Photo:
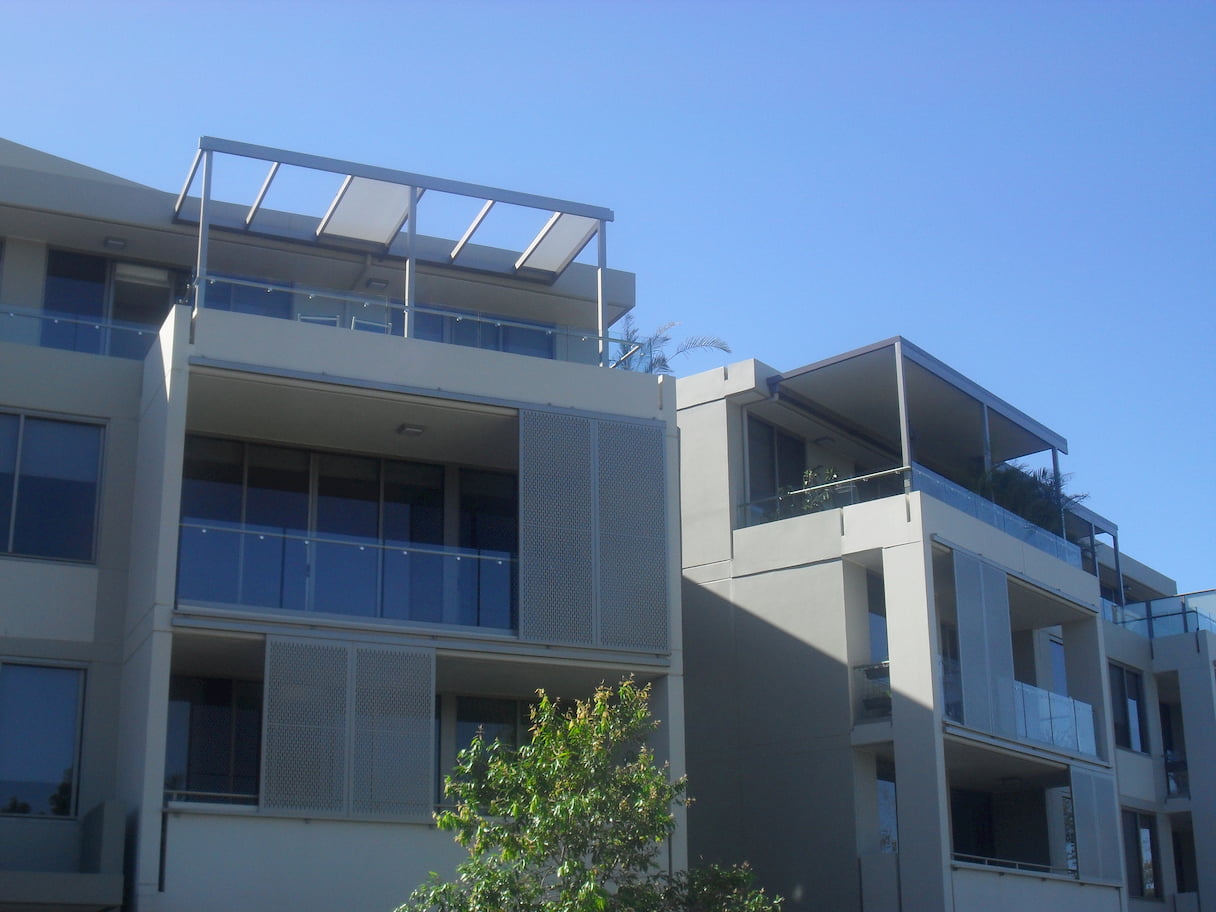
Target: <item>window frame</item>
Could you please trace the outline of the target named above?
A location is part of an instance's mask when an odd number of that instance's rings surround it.
[[[1144,674],[1139,670],[1113,662],[1108,662],[1108,673],[1112,712],[1112,727],[1116,747],[1142,754],[1150,754],[1148,720],[1145,711],[1146,700],[1144,688]],[[1135,701],[1137,709],[1134,728],[1129,707],[1131,701],[1128,696],[1128,679],[1135,680],[1137,693]]]
[[[1121,823],[1120,830],[1123,843],[1126,885],[1129,897],[1140,899],[1159,900],[1164,899],[1160,846],[1156,814],[1125,806],[1121,811],[1120,819]],[[1145,859],[1143,851],[1143,834],[1146,830],[1149,836],[1149,857]],[[1146,887],[1144,876],[1145,867],[1151,868],[1153,882]],[[1136,839],[1129,845],[1129,835],[1133,831]]]
[[[75,713],[72,722],[73,740],[72,753],[70,810],[65,814],[6,811],[0,808],[0,819],[76,820],[79,816],[79,789],[83,752],[85,709],[87,694],[87,666],[83,664],[63,662],[35,657],[12,657],[0,656],[0,675],[6,667],[24,667],[76,673]],[[3,717],[0,717],[0,738],[4,737]]]
[[[4,407],[0,407],[0,417],[9,416],[17,418],[17,430],[13,461],[11,500],[7,516],[0,516],[0,558],[34,559],[79,564],[97,564],[101,522],[103,484],[105,476],[108,421]],[[26,425],[29,420],[51,422],[95,429],[97,433],[97,446],[98,454],[94,480],[94,493],[91,516],[89,520],[90,532],[88,556],[77,556],[18,551],[13,548],[20,500],[22,459],[26,434]]]

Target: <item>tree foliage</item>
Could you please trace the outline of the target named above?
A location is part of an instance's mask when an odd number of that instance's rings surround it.
[[[678,326],[678,322],[669,322],[658,327],[652,334],[643,336],[631,314],[627,314],[621,324],[620,337],[612,365],[618,369],[654,374],[669,374],[673,372],[669,361],[683,354],[694,351],[712,349],[730,353],[731,347],[720,337],[705,335],[696,335],[685,337],[678,342],[674,351],[669,354],[667,348],[674,341],[671,331]]]
[[[676,825],[673,809],[685,801],[685,779],[671,780],[665,767],[657,764],[645,738],[657,726],[648,709],[649,689],[627,680],[615,688],[600,686],[590,699],[563,706],[541,691],[531,714],[531,742],[516,748],[478,736],[459,754],[454,772],[445,780],[446,794],[453,807],[435,815],[438,827],[450,831],[470,856],[458,866],[456,879],[446,882],[433,873],[397,912],[754,912],[772,912],[778,906],[761,892],[749,890],[750,875],[744,868],[712,869],[669,877],[658,865],[660,851]]]

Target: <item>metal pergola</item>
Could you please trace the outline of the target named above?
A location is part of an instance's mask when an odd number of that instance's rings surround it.
[[[596,311],[601,365],[606,357],[605,273],[607,268],[606,224],[614,218],[610,209],[525,193],[216,138],[203,136],[174,209],[174,220],[199,224],[194,305],[196,315],[205,303],[209,235],[212,228],[274,236],[297,242],[309,238],[282,232],[263,206],[272,185],[284,166],[342,176],[341,185],[324,212],[301,213],[311,226],[312,242],[364,252],[397,253],[404,259],[404,301],[407,314],[413,313],[417,272],[419,204],[425,194],[443,194],[480,200],[480,210],[447,254],[446,265],[460,265],[472,239],[496,205],[551,212],[547,221],[514,260],[514,275],[551,284],[561,276],[592,239],[596,239]],[[268,170],[255,196],[245,208],[222,204],[211,195],[217,156],[233,156],[267,163]],[[405,321],[405,335],[411,334],[409,319]],[[198,183],[195,196],[189,192]]]

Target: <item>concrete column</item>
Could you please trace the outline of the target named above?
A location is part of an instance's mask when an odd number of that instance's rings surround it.
[[[1216,769],[1209,760],[1216,757],[1216,682],[1213,671],[1216,654],[1216,635],[1202,632],[1170,639],[1195,644],[1186,664],[1179,662],[1178,675],[1187,754],[1195,853],[1198,860],[1197,877],[1201,908],[1216,908],[1216,865],[1209,862],[1216,857]],[[1168,827],[1162,831],[1168,837]]]
[[[897,810],[899,833],[899,879],[902,912],[949,912],[953,909],[948,792],[941,727],[941,714],[938,625],[934,607],[931,550],[927,542],[917,541],[883,549],[893,703],[893,730],[897,785]]]

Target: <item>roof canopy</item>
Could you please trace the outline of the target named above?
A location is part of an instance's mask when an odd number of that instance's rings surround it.
[[[514,272],[525,277],[554,282],[614,215],[609,209],[540,196],[204,136],[174,209],[175,219],[191,222],[206,221],[209,226],[274,236],[299,242],[308,240],[365,252],[419,256],[412,241],[421,213],[435,200],[459,198],[481,206],[446,256],[449,264],[461,264],[470,242],[496,206],[550,213],[547,220],[528,242],[515,250]],[[333,175],[338,184],[325,207],[285,217],[282,211],[264,206],[275,183],[287,169]],[[213,180],[220,158],[265,162],[268,168],[258,190],[246,200],[213,200]],[[599,250],[599,266],[605,267],[602,241]],[[301,204],[298,196],[292,200],[293,210]]]

